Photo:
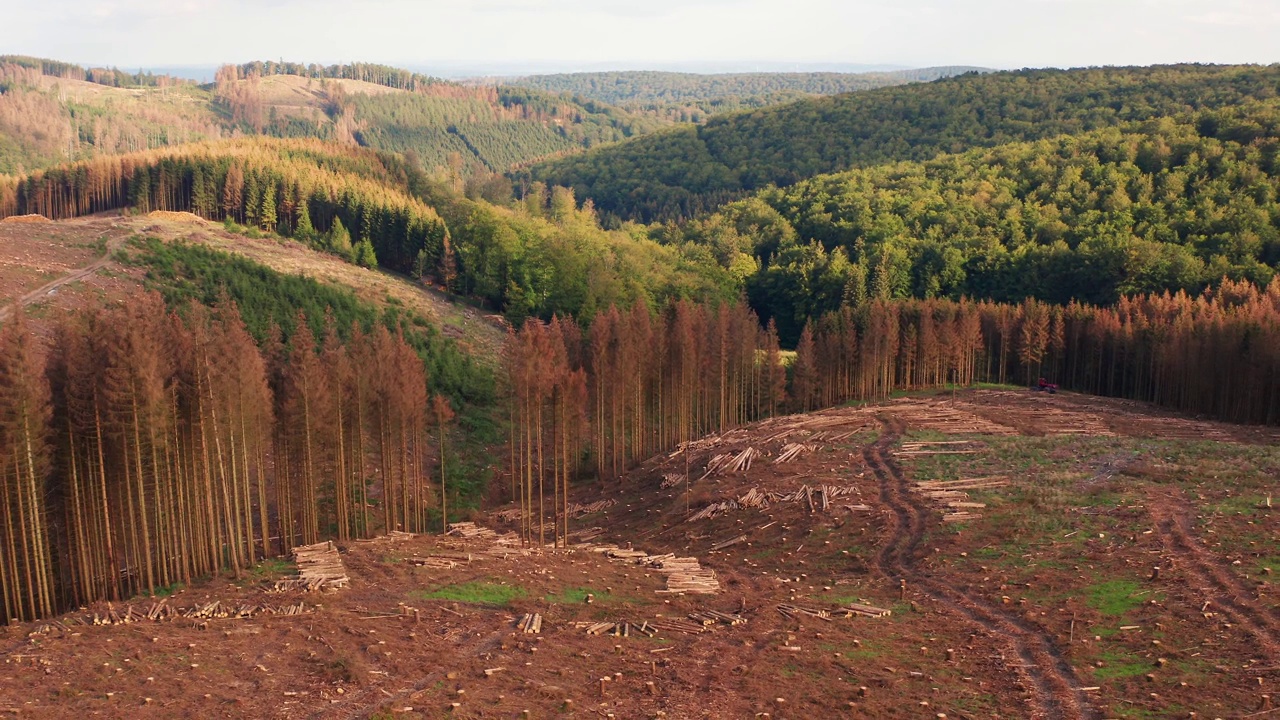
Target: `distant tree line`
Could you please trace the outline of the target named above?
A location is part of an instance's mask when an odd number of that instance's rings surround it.
[[[34,212],[56,219],[127,208],[134,212],[182,211],[303,240],[352,260],[438,283],[455,292],[476,298],[518,322],[531,315],[569,314],[586,319],[611,304],[629,304],[640,298],[659,305],[672,298],[733,298],[740,292],[739,282],[695,243],[656,245],[641,228],[603,231],[590,208],[579,208],[570,190],[531,186],[520,204],[508,205],[488,202],[485,197],[511,204],[511,188],[499,176],[489,176],[496,189],[449,172],[427,175],[397,155],[313,141],[243,138],[91,160],[38,172],[21,179],[0,179],[0,217]]]
[[[37,70],[43,75],[65,79],[84,81],[111,87],[129,88],[146,87],[161,87],[196,84],[192,79],[180,78],[165,74],[155,74],[149,71],[145,72],[129,73],[116,68],[87,68],[76,64],[53,60],[19,55],[0,55],[0,65],[10,65]]]
[[[980,72],[980,67],[948,66],[881,72],[844,73],[832,72],[763,72],[710,74],[650,71],[585,72],[527,76],[504,80],[506,84],[566,94],[580,100],[593,100],[675,122],[705,122],[711,115],[765,107],[822,95],[832,95],[916,82],[926,82],[968,72]]]

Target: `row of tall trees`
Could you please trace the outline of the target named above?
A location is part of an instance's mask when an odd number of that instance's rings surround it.
[[[891,391],[973,383],[1030,384],[1042,376],[1064,387],[1086,393],[1139,400],[1235,422],[1280,424],[1280,282],[1278,278],[1262,289],[1250,283],[1226,280],[1216,289],[1195,298],[1184,292],[1127,296],[1109,308],[1084,304],[1052,305],[1029,298],[1018,304],[940,300],[872,301],[855,309],[847,306],[807,325],[798,347],[791,388],[795,408],[804,409],[888,396]]]
[[[680,300],[655,317],[641,301],[625,312],[613,307],[598,315],[585,333],[574,320],[554,317],[549,324],[531,318],[509,336],[505,362],[511,390],[511,495],[523,508],[525,538],[545,543],[547,511],[553,517],[553,543],[567,535],[567,491],[570,480],[584,469],[583,457],[592,457],[594,474],[602,478],[615,477],[640,458],[711,431],[720,431],[760,417],[760,408],[778,405],[785,373],[774,337],[761,329],[754,315],[742,304],[701,305]],[[774,350],[766,364],[756,360],[771,336]],[[551,507],[547,507],[548,483]]]
[[[86,161],[39,172],[7,183],[0,177],[0,216],[34,212],[56,220],[123,208],[145,213],[155,210],[191,212],[209,220],[227,220],[306,240],[331,229],[339,220],[358,241],[369,240],[382,266],[410,274],[416,265],[434,269],[442,259],[447,229],[436,212],[395,185],[404,181],[399,160],[358,148],[344,148],[315,141],[256,138],[162,149]]]
[[[1019,304],[941,300],[870,301],[845,307],[806,324],[790,367],[784,364],[772,322],[764,329],[745,305],[673,303],[655,315],[641,302],[625,312],[613,307],[598,315],[585,331],[570,319],[553,318],[550,324],[531,319],[509,337],[504,360],[511,390],[510,494],[523,508],[525,539],[544,543],[549,512],[557,542],[568,533],[565,497],[570,480],[581,473],[615,478],[636,461],[698,437],[783,412],[806,411],[853,401],[885,399],[894,391],[988,382],[1029,384],[1044,376],[1074,390],[1146,401],[1238,422],[1280,424],[1280,279],[1263,288],[1227,280],[1215,291],[1194,299],[1184,293],[1136,296],[1108,308],[1085,305],[1052,306],[1030,298]]]
[[[169,312],[158,295],[146,294],[116,305],[59,318],[47,346],[20,315],[0,329],[0,588],[5,619],[30,619],[93,600],[124,598],[228,568],[237,572],[260,559],[327,538],[346,540],[388,530],[425,531],[441,510],[431,471],[436,464],[435,430],[441,432],[452,411],[442,397],[430,408],[424,364],[403,337],[378,324],[370,333],[354,326],[344,344],[331,320],[318,341],[301,315],[289,343],[271,339],[260,348],[249,334],[234,303],[225,300],[212,309],[192,304],[181,314]]]

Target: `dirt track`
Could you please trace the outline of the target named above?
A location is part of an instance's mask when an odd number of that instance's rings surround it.
[[[878,568],[886,575],[922,592],[930,599],[959,614],[978,628],[1000,652],[1004,663],[1019,679],[1022,687],[1027,691],[1032,720],[1066,720],[1098,717],[1074,671],[1051,639],[1044,632],[964,591],[939,581],[917,567],[916,556],[930,512],[909,490],[907,480],[895,461],[885,453],[900,438],[904,428],[900,420],[887,415],[882,417],[885,429],[878,441],[864,449],[865,462],[879,480],[882,502],[892,510],[891,532],[878,557]]]
[[[1280,660],[1280,607],[1267,608],[1261,605],[1253,589],[1236,576],[1220,557],[1208,550],[1195,536],[1188,518],[1190,510],[1186,503],[1168,494],[1152,494],[1148,507],[1161,541],[1169,556],[1167,562],[1173,574],[1181,576],[1192,596],[1198,601],[1203,600],[1200,611],[1222,614],[1234,625],[1242,627],[1256,644],[1258,650],[1274,661]]]

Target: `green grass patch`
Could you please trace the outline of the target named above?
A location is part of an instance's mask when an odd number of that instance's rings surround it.
[[[593,602],[609,603],[615,600],[610,592],[596,589],[581,587],[565,588],[558,593],[549,594],[544,597],[546,601],[555,604],[585,604],[588,593],[594,595]]]
[[[164,586],[160,586],[153,589],[151,594],[155,597],[160,598],[165,598],[171,596],[185,587],[185,584],[179,582]]]
[[[1101,659],[1104,663],[1103,667],[1093,669],[1095,678],[1102,680],[1122,679],[1141,676],[1149,672],[1152,666],[1151,662],[1125,653],[1113,652],[1102,653]]]
[[[1142,601],[1138,596],[1139,586],[1136,582],[1125,580],[1111,580],[1091,586],[1087,590],[1089,604],[1104,615],[1113,616],[1121,616],[1140,605]]]
[[[257,564],[250,570],[250,574],[256,578],[266,578],[292,574],[296,571],[296,564],[290,561],[282,558],[269,558]]]
[[[487,582],[471,582],[441,587],[432,591],[421,590],[410,592],[410,598],[417,600],[447,600],[477,604],[504,606],[515,600],[527,596],[527,591],[519,587]]]

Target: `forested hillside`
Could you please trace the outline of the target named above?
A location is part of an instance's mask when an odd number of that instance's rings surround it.
[[[590,198],[605,216],[645,220],[691,217],[768,184],[789,185],[814,175],[902,160],[922,160],[943,153],[1076,133],[1192,110],[1218,108],[1276,96],[1280,88],[1280,66],[1178,66],[1066,70],[1030,70],[955,77],[931,82],[803,101],[755,111],[712,118],[704,126],[674,129],[533,167],[532,176],[548,183],[572,187],[579,198]]]
[[[217,77],[216,102],[244,129],[279,136],[318,136],[414,155],[426,169],[459,161],[464,166],[496,173],[547,156],[563,154],[649,132],[663,124],[598,102],[576,100],[521,87],[469,87],[387,66],[366,64],[323,66],[291,63],[259,62],[223,67]],[[311,96],[307,103],[275,103],[281,82],[296,96]]]
[[[772,72],[707,74],[649,71],[592,72],[526,76],[508,80],[509,84],[599,101],[635,112],[642,112],[680,122],[702,122],[714,114],[762,107],[820,95],[831,95],[916,82],[927,82],[968,72],[983,72],[982,68],[963,66],[946,66],[884,72],[848,73],[822,72]]]
[[[1280,107],[1271,102],[1248,108],[1205,112],[1028,143],[1016,143],[918,162],[905,162],[822,176],[731,204],[712,217],[685,225],[683,239],[706,244],[714,253],[751,252],[760,268],[745,284],[753,306],[765,318],[776,318],[784,343],[794,343],[807,319],[868,298],[972,297],[1015,303],[1030,296],[1062,305],[1072,300],[1101,304],[1115,303],[1121,295],[1183,290],[1196,295],[1225,277],[1267,285],[1280,268]]]
[[[433,281],[504,311],[517,321],[530,314],[549,318],[554,312],[588,318],[611,303],[631,303],[640,298],[659,303],[675,297],[732,298],[741,291],[742,262],[719,265],[706,249],[691,243],[657,245],[640,226],[611,231],[601,229],[590,209],[579,209],[570,191],[532,187],[520,204],[501,205],[468,196],[463,179],[457,174],[425,174],[396,155],[315,140],[281,140],[257,137],[172,147],[60,166],[19,179],[0,177],[0,216],[34,213],[57,219],[127,208],[137,212],[171,209],[304,240],[362,264],[378,266]],[[735,258],[750,265],[749,255]]]
[[[24,172],[63,162],[241,134],[308,137],[411,154],[426,168],[454,165],[467,174],[500,173],[519,165],[648,132],[666,123],[593,101],[578,102],[567,97],[521,87],[472,88],[386,66],[361,64],[327,66],[268,62],[222,67],[213,86],[198,86],[160,76],[88,69],[57,61],[5,56],[0,57],[0,173]]]

